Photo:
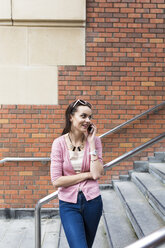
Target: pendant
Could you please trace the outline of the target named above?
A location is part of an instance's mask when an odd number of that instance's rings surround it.
[[[72,151],[75,151],[76,147],[74,145]]]

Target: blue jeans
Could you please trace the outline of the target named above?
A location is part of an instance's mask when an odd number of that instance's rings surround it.
[[[60,200],[59,199],[60,215],[62,223],[70,248],[91,248],[94,241],[95,236],[100,219],[102,214],[102,210],[103,206],[101,196],[96,197],[92,200],[87,201],[83,193],[79,191],[77,202],[76,204],[67,202]]]

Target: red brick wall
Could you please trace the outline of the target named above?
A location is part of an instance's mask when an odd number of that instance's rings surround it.
[[[61,133],[64,119],[63,115],[67,105],[77,98],[82,98],[91,102],[94,107],[94,121],[97,125],[99,135],[155,105],[165,100],[165,23],[165,5],[164,0],[87,0],[86,49],[86,66],[63,66],[59,67],[59,106],[13,106],[0,105],[0,157],[45,157],[49,157],[52,141]],[[0,170],[0,207],[34,207],[38,200],[49,193],[53,192],[53,188],[50,182],[49,173],[49,164],[45,165],[38,162],[34,163],[14,163],[10,162],[5,164]],[[146,116],[121,130],[117,133],[103,139],[104,162],[107,162],[160,134],[165,129],[165,111],[163,109],[155,113]],[[132,159],[119,165],[114,168],[101,178],[100,182],[109,183],[113,177],[114,180],[121,174],[126,174],[128,170],[132,168]],[[161,141],[160,143],[149,148],[144,152],[135,157],[136,160],[141,159],[145,160],[148,155],[152,155],[154,151],[165,151],[165,142]]]

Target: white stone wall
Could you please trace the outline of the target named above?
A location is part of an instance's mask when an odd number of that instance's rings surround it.
[[[48,20],[46,21],[52,20],[57,21],[64,20],[69,21],[67,20],[73,21],[74,19],[74,21],[78,20],[85,21],[85,12],[86,14],[85,1],[83,0],[12,0],[12,17],[14,21],[21,20]]]
[[[12,19],[11,14],[11,0],[0,0],[0,23],[3,24],[3,23],[8,24],[6,23],[11,24],[11,17]]]
[[[86,6],[84,0],[12,0],[0,0],[0,104],[58,104],[58,65],[85,65],[85,18]]]

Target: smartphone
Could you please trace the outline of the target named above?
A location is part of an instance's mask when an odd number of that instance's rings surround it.
[[[90,124],[87,130],[89,134],[90,133],[93,133],[94,129],[93,130],[92,124]]]

